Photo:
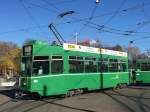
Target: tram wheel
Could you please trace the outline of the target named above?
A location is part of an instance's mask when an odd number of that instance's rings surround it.
[[[76,95],[75,90],[71,90],[66,93],[66,97],[71,97],[75,95]]]

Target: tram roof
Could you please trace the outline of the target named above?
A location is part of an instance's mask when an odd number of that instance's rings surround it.
[[[44,48],[48,50],[49,52],[50,48],[53,49],[54,52],[62,52],[62,50],[69,51],[84,52],[82,53],[100,54],[100,53],[105,55],[109,55],[123,57],[127,57],[127,53],[125,52],[116,51],[102,48],[97,48],[85,46],[73,44],[65,43],[64,42],[63,46],[53,46],[49,47],[51,46],[47,43],[49,42],[44,41],[34,40],[30,41],[28,41],[24,44],[27,45],[41,46],[45,46]]]

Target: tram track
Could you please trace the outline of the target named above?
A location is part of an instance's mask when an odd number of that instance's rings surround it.
[[[19,104],[12,105],[9,107],[5,108],[2,110],[0,110],[0,112],[11,112],[16,109],[20,108],[20,107],[28,105],[36,101],[24,101],[20,103],[18,100]],[[3,106],[5,106],[4,104]]]
[[[128,86],[128,89],[132,89],[139,90],[150,90],[150,88],[147,88],[147,86],[139,87],[140,86],[135,87],[137,86]]]
[[[123,102],[114,97],[113,95],[104,91],[103,92],[103,93],[114,101],[118,103],[118,104],[124,108],[129,110],[131,112],[137,112],[129,106]]]
[[[22,102],[20,100],[17,101],[20,102],[21,102],[21,103],[13,105],[13,107],[11,104],[11,106],[4,109],[0,111],[1,112],[17,112],[15,111],[23,112],[27,112],[34,109],[45,105],[45,104],[49,104],[45,102],[42,102],[45,100],[37,100],[29,101],[31,100],[26,100]],[[56,99],[53,99],[49,102],[53,101],[56,101]]]
[[[141,101],[144,99],[145,100],[149,100],[150,98],[144,97],[142,96],[146,93],[148,92],[146,91],[147,92],[143,92],[138,96],[136,96],[126,95],[114,90],[112,90],[113,93],[108,92],[110,93],[108,93],[104,92],[109,96],[113,97],[114,100],[115,98],[115,102],[116,100],[117,99],[112,96],[120,96],[125,97],[125,98],[134,102],[138,105],[139,109],[143,112],[147,112],[145,108],[144,107],[148,108],[149,110],[150,108],[150,106],[146,104],[145,104]],[[131,112],[133,109],[132,110],[128,108]],[[122,103],[121,104],[124,102],[118,101]],[[125,107],[127,107],[126,104]]]
[[[120,95],[130,100],[135,102],[135,104],[136,102],[139,108],[140,108],[142,112],[147,112],[144,107],[148,108],[149,110],[150,108],[150,106],[143,103],[142,100],[150,100],[150,98],[143,97],[146,93],[150,93],[146,91],[141,93],[138,97],[133,97],[135,96],[130,97],[127,95],[121,93],[117,91],[112,91],[118,94],[115,95],[119,94],[117,95]],[[136,99],[135,100],[135,98],[136,98]]]
[[[0,107],[1,107],[0,112],[27,112],[32,111],[43,106],[48,104],[50,108],[52,105],[55,106],[62,108],[60,109],[64,108],[72,110],[76,110],[86,112],[96,112],[92,110],[89,110],[81,108],[70,106],[61,104],[57,102],[54,101],[58,101],[63,99],[65,98],[57,98],[53,97],[40,99],[35,100],[31,100],[31,99],[28,95],[26,96],[21,97],[23,98],[15,99],[11,98],[11,99],[1,104]],[[2,109],[3,108],[5,109]]]
[[[35,109],[39,108],[48,104],[50,108],[52,105],[55,106],[62,108],[66,108],[67,109],[85,112],[95,112],[95,111],[81,108],[65,105],[57,102],[55,101],[59,101],[65,98],[54,98],[52,99],[43,99],[31,101],[26,100],[20,103],[13,106],[8,107],[0,111],[1,112],[26,112],[33,111]]]
[[[33,100],[29,97],[28,96],[23,98],[18,99],[20,100],[15,101],[15,99],[11,99],[5,102],[0,105],[0,112],[28,112],[39,111],[45,108],[49,108],[47,109],[50,110],[50,111],[54,109],[61,111],[62,110],[67,110],[65,109],[72,111],[90,112],[96,112],[95,110],[91,109],[87,109],[84,107],[77,106],[69,104],[62,103],[64,102],[69,101],[71,100],[69,99],[73,97],[64,98],[52,97],[48,97],[41,99]],[[100,92],[105,94],[104,95],[108,96],[112,100],[119,104],[122,109],[122,107],[124,108],[128,111],[130,112],[134,112],[138,111],[133,107],[131,105],[135,104],[136,104],[135,107],[139,107],[137,109],[143,112],[148,112],[147,109],[149,109],[150,111],[150,107],[149,104],[144,102],[150,100],[150,97],[147,96],[148,93],[149,95],[149,91],[145,90],[147,91],[140,90],[139,93],[139,94],[134,95],[128,94],[125,93],[127,92],[115,90],[107,90],[105,91]],[[130,105],[128,102],[127,104],[128,101],[132,104]],[[132,91],[129,91],[129,93],[131,92],[132,94]],[[123,100],[127,100],[127,102],[125,101]],[[60,101],[63,100],[62,102]],[[47,111],[46,109],[45,111]]]
[[[145,106],[142,101],[142,98],[145,93],[145,92],[142,93],[138,96],[141,98],[139,98],[137,103],[139,107],[142,111],[143,112],[147,112],[145,108],[143,107],[147,107],[147,108],[150,106]],[[150,109],[150,108],[149,108],[149,109]]]
[[[7,104],[8,103],[12,101],[12,99],[9,100],[4,102],[0,104],[0,107]]]
[[[150,101],[150,97],[145,97],[139,96],[135,96],[122,94],[120,92],[113,90],[111,91],[116,93],[113,93],[109,92],[110,95],[123,96],[129,98],[135,98],[140,99],[138,98],[145,99],[149,99]]]
[[[51,102],[46,101],[47,103],[60,107],[67,108],[68,109],[81,111],[86,112],[95,112],[97,111],[85,109],[71,106],[64,105],[59,103]]]

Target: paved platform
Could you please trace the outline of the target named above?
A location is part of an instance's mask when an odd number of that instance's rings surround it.
[[[0,105],[0,112],[150,112],[150,86],[143,86],[145,87],[137,86],[130,86],[130,87],[122,89],[112,90],[103,90],[105,91],[92,92],[80,95],[67,98],[45,98],[42,100],[32,100],[29,98],[24,98],[17,101],[13,100],[12,96],[13,92],[9,88],[8,90],[4,90],[4,89],[0,91],[0,101],[5,100]]]

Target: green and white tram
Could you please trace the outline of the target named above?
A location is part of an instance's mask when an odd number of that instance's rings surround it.
[[[96,48],[78,45],[64,43],[63,46],[53,46],[41,41],[30,41],[23,46],[21,73],[20,76],[20,89],[25,92],[37,93],[42,96],[56,95],[67,94],[74,94],[77,92],[81,93],[82,91],[87,90],[89,91],[107,88],[115,87],[119,84],[129,84],[128,60],[127,53],[105,49]]]

